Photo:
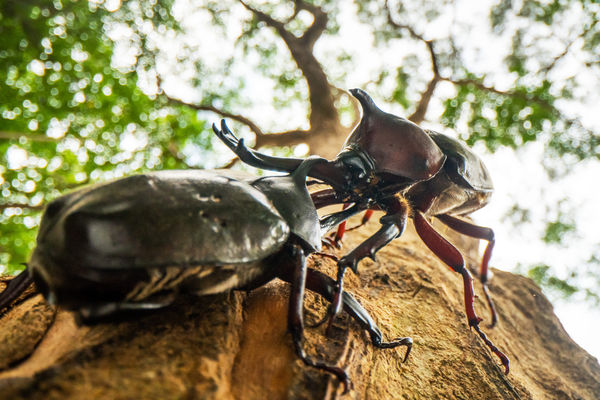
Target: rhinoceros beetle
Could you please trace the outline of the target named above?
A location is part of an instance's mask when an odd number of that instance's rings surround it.
[[[336,291],[336,282],[323,273],[306,268],[306,257],[321,248],[321,228],[318,216],[306,186],[306,173],[325,159],[307,158],[290,175],[258,177],[222,170],[165,171],[133,176],[79,190],[54,200],[46,207],[37,238],[37,244],[26,270],[10,281],[0,297],[0,309],[10,304],[33,282],[50,303],[75,311],[82,322],[93,322],[124,311],[162,308],[172,303],[179,293],[192,293],[198,295],[216,294],[234,289],[253,289],[277,277],[291,283],[288,323],[297,355],[305,364],[335,374],[348,389],[349,379],[344,369],[311,359],[303,350],[303,302],[305,286],[333,302]],[[374,346],[381,348],[407,346],[406,359],[412,344],[411,338],[398,338],[389,342],[383,341],[381,332],[365,310],[349,293],[343,292],[343,308],[369,333]],[[328,230],[350,216],[351,212],[335,214],[321,223]]]
[[[357,212],[367,209],[366,220],[374,209],[386,212],[380,220],[381,228],[373,235],[338,261],[337,294],[332,305],[331,316],[336,315],[340,308],[343,277],[347,268],[357,271],[358,262],[365,257],[374,258],[377,251],[402,233],[409,217],[413,218],[416,231],[425,244],[443,261],[463,278],[466,312],[469,324],[500,359],[505,368],[505,374],[509,372],[509,360],[486,336],[479,327],[480,319],[475,312],[472,278],[459,251],[430,225],[428,217],[435,217],[451,228],[463,234],[489,241],[481,265],[481,279],[492,316],[492,324],[496,323],[496,313],[487,289],[488,263],[494,243],[493,231],[458,218],[484,206],[490,198],[493,188],[489,173],[481,160],[467,147],[455,139],[433,131],[426,131],[409,121],[380,110],[367,93],[359,89],[351,89],[351,93],[357,98],[363,109],[361,121],[348,137],[341,151],[334,160],[314,166],[307,174],[332,187],[310,194],[317,208],[337,204],[352,205],[346,212]],[[231,132],[223,119],[220,129],[213,125],[216,135],[246,163],[259,168],[282,171],[292,171],[303,159],[275,157],[263,154],[249,148]],[[345,229],[342,222],[336,236],[339,241]]]

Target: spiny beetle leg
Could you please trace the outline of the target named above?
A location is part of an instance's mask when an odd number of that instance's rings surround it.
[[[20,273],[9,281],[7,282],[6,287],[2,293],[0,293],[0,310],[1,310],[8,306],[22,294],[33,282],[32,278],[30,276],[29,271],[26,269]]]
[[[345,274],[346,268],[338,268],[337,274],[336,287],[334,293],[333,299],[327,313],[322,321],[318,322],[320,324],[327,319],[328,319],[327,333],[330,334],[332,330],[334,320],[340,312],[342,305],[343,283],[343,279]]]
[[[400,346],[406,346],[407,350],[402,362],[405,362],[409,355],[412,347],[412,339],[408,337],[397,338],[391,341],[384,341],[380,330],[370,315],[364,308],[350,293],[343,291],[341,296],[342,300],[343,310],[351,316],[361,327],[369,333],[372,343],[375,347],[385,349]],[[308,268],[307,273],[306,287],[319,295],[332,302],[337,288],[336,282],[328,276],[318,271]]]
[[[480,329],[478,325],[481,320],[476,314],[474,308],[474,291],[472,282],[472,278],[468,270],[464,266],[464,260],[460,252],[449,242],[438,233],[434,229],[427,221],[420,211],[415,210],[414,215],[414,222],[417,233],[430,250],[435,254],[454,271],[461,274],[463,278],[464,290],[464,299],[466,312],[468,319],[469,326],[475,329],[475,330],[484,342],[500,359],[505,369],[507,375],[509,371],[509,360],[486,336]]]
[[[491,315],[491,322],[490,327],[496,326],[497,321],[497,313],[492,299],[489,293],[487,284],[488,278],[488,266],[489,262],[495,242],[495,236],[493,230],[489,228],[476,225],[464,220],[448,215],[438,215],[437,218],[447,226],[456,231],[465,235],[479,239],[485,240],[488,242],[482,258],[479,276]]]
[[[338,263],[338,269],[349,268],[357,274],[357,265],[364,257],[369,257],[375,260],[375,255],[378,250],[400,235],[400,230],[396,224],[383,224],[381,228],[372,236],[367,239],[346,255],[342,257]]]
[[[343,280],[346,269],[350,268],[357,274],[357,265],[364,257],[371,257],[375,262],[375,255],[378,250],[395,238],[401,235],[405,227],[408,214],[408,205],[404,199],[395,197],[387,200],[389,213],[380,219],[382,226],[375,234],[360,244],[353,250],[338,261],[338,268],[336,290],[332,304],[328,312],[329,318],[328,330],[330,329],[333,321],[339,313],[341,306],[341,294],[343,291]]]
[[[331,246],[338,249],[342,248],[342,242],[343,238],[346,228],[346,220],[338,225],[336,232],[332,236],[326,237],[326,242]],[[343,206],[342,211],[347,209],[351,205],[348,203],[344,203]]]
[[[406,223],[408,217],[409,207],[405,199],[398,197],[394,197],[386,201],[386,209],[387,213],[380,219],[381,227],[376,233],[367,239],[349,253],[340,259],[338,264],[338,268],[351,268],[356,274],[357,270],[357,265],[359,261],[366,257],[370,257],[374,260],[377,251],[389,243],[389,242],[403,233]]]
[[[350,381],[346,372],[341,368],[330,365],[320,361],[316,361],[309,357],[306,353],[303,346],[304,335],[303,334],[304,329],[303,312],[304,292],[306,284],[307,270],[306,261],[306,257],[301,247],[297,245],[293,245],[292,250],[292,255],[294,264],[292,268],[290,301],[289,305],[288,320],[288,326],[291,333],[296,353],[301,360],[307,365],[332,373],[344,384],[344,394],[349,390]]]
[[[333,292],[332,299],[329,299],[331,303],[324,317],[312,326],[314,327],[318,327],[328,320],[327,333],[330,334],[332,329],[334,320],[341,310],[342,304],[343,284],[343,279],[345,274],[346,268],[338,268],[337,279],[335,285],[335,289]]]
[[[358,204],[353,205],[353,206],[341,211],[324,216],[320,220],[320,227],[322,232],[327,232],[337,226],[341,223],[360,211],[364,210],[364,207]]]

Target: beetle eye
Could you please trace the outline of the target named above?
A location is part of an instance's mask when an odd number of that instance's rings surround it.
[[[348,158],[345,163],[346,167],[350,174],[352,178],[356,179],[361,180],[365,179],[366,175],[366,171],[365,171],[364,167],[358,158]]]

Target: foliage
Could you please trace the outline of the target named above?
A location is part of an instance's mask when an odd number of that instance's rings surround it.
[[[550,266],[542,264],[543,265],[536,265],[530,268],[527,275],[540,285],[550,289],[565,297],[572,296],[577,290],[577,288],[568,282],[569,280],[559,278],[550,274]]]
[[[131,2],[117,11],[109,12],[105,5],[84,1],[27,2],[3,2],[0,11],[0,34],[3,38],[3,49],[0,53],[0,144],[0,179],[2,194],[0,221],[2,232],[0,240],[1,264],[10,266],[9,271],[22,268],[19,264],[26,261],[33,244],[35,227],[39,221],[39,208],[49,200],[70,189],[85,183],[119,176],[140,170],[186,166],[177,149],[201,139],[203,149],[208,149],[207,135],[198,138],[198,132],[206,132],[206,124],[187,108],[171,107],[141,84],[151,57],[143,47],[148,40],[143,31],[148,23],[155,30],[172,30],[177,26],[169,12],[171,4],[154,5],[152,1]],[[117,37],[119,29],[127,31],[132,59],[123,65],[117,65],[114,57],[119,45]]]
[[[31,250],[41,208],[52,199],[81,184],[114,178],[139,171],[168,168],[213,167],[228,160],[214,148],[209,125],[221,116],[231,119],[242,136],[281,146],[277,151],[289,154],[305,136],[277,135],[260,138],[266,132],[294,131],[328,134],[307,130],[307,121],[314,125],[329,115],[315,117],[331,97],[339,116],[330,116],[328,128],[340,122],[349,125],[355,116],[351,102],[340,88],[363,87],[398,114],[457,132],[468,143],[495,151],[502,148],[518,149],[535,142],[544,148],[543,164],[552,178],[562,177],[580,160],[600,160],[600,139],[580,106],[597,102],[600,55],[600,7],[594,0],[512,1],[500,0],[488,5],[487,14],[465,15],[450,1],[403,2],[390,0],[356,1],[352,4],[335,0],[297,0],[290,2],[225,0],[196,2],[185,0],[88,0],[20,1],[10,0],[0,3],[0,33],[3,39],[0,55],[0,265],[10,272],[21,269]],[[554,246],[576,235],[575,217],[561,212],[546,220],[539,240]],[[540,283],[568,294],[578,284],[556,278],[554,268],[536,263],[530,272]],[[532,214],[520,205],[508,211],[514,224],[532,224]],[[598,286],[583,289],[597,299]],[[327,94],[315,100],[314,93]]]

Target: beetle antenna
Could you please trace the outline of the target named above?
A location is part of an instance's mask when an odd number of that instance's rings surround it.
[[[291,174],[292,178],[299,183],[305,184],[306,178],[310,174],[311,169],[317,164],[322,163],[326,163],[329,161],[324,158],[317,156],[310,156],[301,162],[301,163]]]

